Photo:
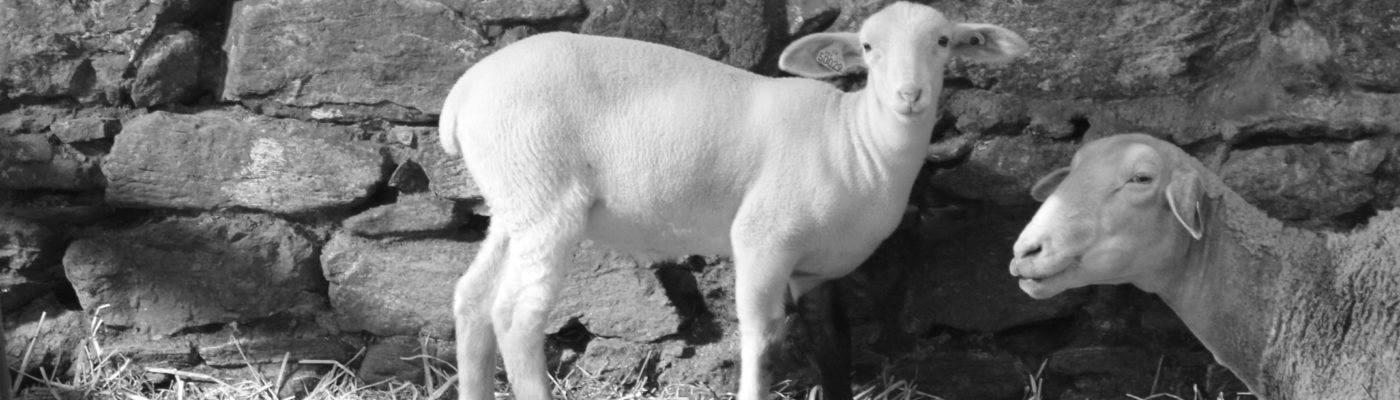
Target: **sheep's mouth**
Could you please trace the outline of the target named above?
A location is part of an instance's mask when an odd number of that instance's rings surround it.
[[[1037,271],[1034,273],[1027,273],[1023,274],[1019,272],[1014,276],[1018,279],[1018,285],[1023,291],[1033,298],[1038,299],[1044,299],[1052,297],[1067,289],[1061,285],[1062,278],[1074,268],[1073,263],[1066,263],[1056,268],[1052,268],[1045,271]],[[1030,272],[1026,270],[1031,268],[1023,268],[1021,272]]]

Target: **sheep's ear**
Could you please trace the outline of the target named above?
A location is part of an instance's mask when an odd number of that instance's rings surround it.
[[[1051,172],[1034,184],[1031,190],[1031,195],[1036,201],[1043,202],[1054,192],[1063,180],[1070,172],[1070,168],[1066,167]]]
[[[1019,35],[1005,28],[996,25],[973,23],[959,23],[954,29],[952,51],[953,56],[966,58],[973,61],[985,63],[1005,63],[1025,53],[1029,48],[1027,42]]]
[[[1172,181],[1168,184],[1166,192],[1168,204],[1178,221],[1183,225],[1193,238],[1199,240],[1203,235],[1203,223],[1200,208],[1202,192],[1198,174],[1194,169],[1185,168],[1174,171]]]
[[[842,75],[862,70],[865,66],[857,33],[815,33],[798,39],[785,48],[779,59],[779,68],[793,74],[810,78],[827,78]]]

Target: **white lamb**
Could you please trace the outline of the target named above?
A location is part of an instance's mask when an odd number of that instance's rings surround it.
[[[845,275],[868,257],[899,223],[935,124],[945,65],[954,55],[985,62],[1006,62],[1028,48],[1020,36],[999,26],[950,22],[932,7],[898,2],[869,17],[859,33],[820,33],[798,39],[781,54],[779,68],[805,77],[824,78],[868,69],[867,90],[847,94],[814,79],[764,77],[680,50],[632,40],[554,33],[534,36],[497,51],[468,70],[447,96],[440,122],[442,144],[449,153],[460,152],[493,211],[493,219],[479,255],[456,286],[454,302],[462,399],[492,399],[494,357],[498,344],[518,399],[548,399],[551,393],[543,351],[545,322],[566,274],[567,261],[580,240],[587,239],[622,252],[653,255],[715,254],[733,256],[737,276],[736,295],[741,337],[740,400],[765,399],[768,387],[761,360],[782,318],[785,291],[796,297],[819,283]]]

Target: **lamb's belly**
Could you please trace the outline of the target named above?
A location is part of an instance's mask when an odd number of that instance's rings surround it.
[[[587,239],[619,252],[653,257],[693,255],[731,255],[732,247],[729,234],[732,216],[728,217],[717,211],[699,212],[692,210],[675,210],[659,213],[654,209],[649,212],[630,212],[626,208],[603,206],[596,207],[591,211],[586,232]]]

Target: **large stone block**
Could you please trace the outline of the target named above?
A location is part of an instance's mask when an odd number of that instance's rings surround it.
[[[1220,172],[1225,183],[1238,192],[1249,202],[1263,209],[1273,217],[1283,220],[1322,224],[1356,210],[1376,197],[1376,181],[1374,175],[1390,149],[1380,146],[1376,140],[1363,140],[1349,143],[1320,143],[1297,145],[1268,146],[1231,152]]]
[[[256,319],[291,309],[309,292],[323,285],[316,271],[315,244],[290,223],[265,215],[246,214],[221,216],[209,215],[191,218],[177,217],[129,229],[112,231],[101,230],[74,242],[63,257],[64,268],[84,309],[95,309],[102,304],[111,305],[102,314],[107,324],[135,328],[153,335],[169,335],[191,327]]]
[[[441,239],[387,242],[366,239],[338,233],[324,248],[322,262],[330,288],[332,306],[341,317],[344,330],[365,330],[380,335],[411,335],[423,332],[436,337],[448,337],[452,332],[451,302],[456,281],[467,269],[479,250],[480,244]],[[546,332],[555,332],[577,319],[593,334],[635,341],[650,341],[677,332],[682,318],[671,304],[657,278],[647,270],[586,248],[576,257],[546,328]]]
[[[765,2],[756,0],[718,1],[665,0],[651,1],[587,0],[589,15],[581,29],[582,33],[630,38],[673,46],[747,70],[758,66],[767,48],[770,27],[765,19]]]
[[[236,2],[224,49],[228,55],[228,68],[222,96],[230,100],[264,100],[287,106],[310,108],[326,107],[324,112],[312,112],[312,118],[356,117],[351,113],[395,119],[406,118],[403,112],[437,114],[452,84],[476,60],[485,55],[486,41],[446,6],[429,0],[377,0],[346,2],[321,0],[261,0]],[[335,105],[372,106],[342,108]]]
[[[375,241],[345,234],[336,234],[324,247],[321,257],[325,278],[330,284],[329,293],[331,304],[344,330],[363,330],[382,336],[427,334],[439,338],[451,337],[453,331],[452,298],[456,281],[464,273],[479,250],[479,244],[442,239],[388,242]]]
[[[348,207],[362,202],[384,179],[384,157],[372,145],[354,140],[351,128],[288,120],[279,120],[227,112],[207,112],[190,115],[157,112],[132,119],[117,138],[104,166],[109,182],[106,199],[115,205],[190,209],[252,208],[279,213],[305,213]]]

